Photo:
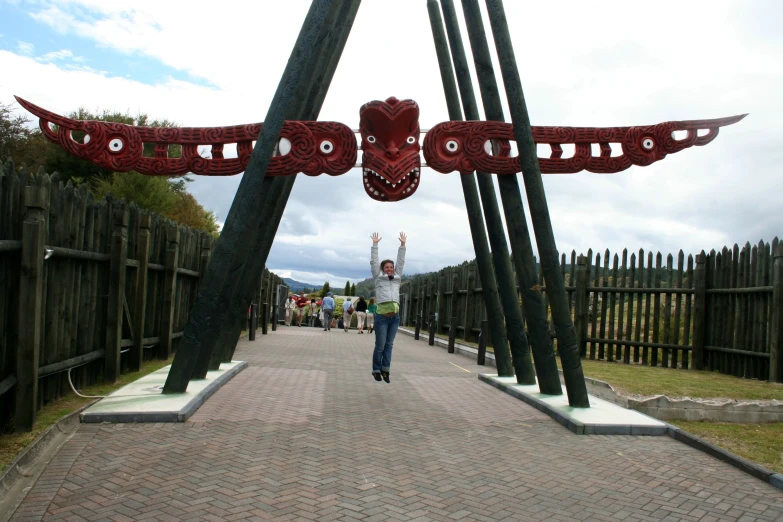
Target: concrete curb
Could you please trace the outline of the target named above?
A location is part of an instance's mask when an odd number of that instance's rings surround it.
[[[662,436],[667,434],[667,426],[658,426],[626,424],[609,424],[587,423],[577,420],[565,413],[554,408],[545,402],[526,394],[512,386],[497,381],[484,374],[479,374],[478,379],[528,404],[551,417],[559,423],[577,435],[628,435],[651,436]],[[622,408],[617,404],[616,407]]]
[[[665,434],[678,441],[714,457],[730,465],[783,491],[783,475],[767,469],[697,437],[677,427],[667,423],[666,433],[655,433],[661,435]],[[551,412],[544,408],[531,398],[521,397],[519,393],[511,393],[515,390],[508,390],[509,394],[520,399],[548,415],[571,431],[578,434],[585,434],[583,425],[581,433],[579,431],[580,427],[571,419],[561,418],[560,412]],[[455,352],[475,359],[478,352],[475,348],[455,343]],[[613,388],[606,382],[590,378],[585,378],[589,384],[598,388],[605,388],[614,392]],[[487,366],[494,366],[494,356],[488,352],[486,358]],[[445,348],[448,346],[448,342],[436,337],[434,343]],[[499,385],[483,377],[479,373],[479,379],[499,389]],[[398,330],[409,336],[415,335],[413,331],[402,328]],[[645,433],[642,435],[654,435],[651,433]],[[597,432],[593,434],[606,434]]]
[[[83,410],[95,403],[97,400],[86,404],[77,410],[61,418],[54,424],[45,430],[12,461],[0,476],[0,517],[0,521],[8,520],[24,497],[22,492],[30,484],[34,483],[43,471],[50,460],[43,457],[48,453],[56,453],[71,437],[77,430],[80,423],[79,416]]]
[[[180,422],[184,422],[197,411],[200,406],[219,389],[237,374],[248,366],[248,361],[243,361],[238,364],[214,380],[196,395],[178,411],[144,412],[99,412],[85,413],[81,415],[81,423],[100,423],[104,422],[113,423]]]

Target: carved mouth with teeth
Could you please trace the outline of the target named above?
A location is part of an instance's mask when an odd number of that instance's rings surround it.
[[[370,197],[379,201],[399,201],[405,199],[413,194],[418,187],[420,174],[420,167],[415,167],[406,174],[397,180],[391,181],[386,177],[379,173],[369,168],[363,168],[363,182],[365,190]]]

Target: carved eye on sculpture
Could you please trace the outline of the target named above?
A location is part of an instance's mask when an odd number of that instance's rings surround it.
[[[322,153],[327,154],[331,154],[334,150],[334,146],[332,142],[328,140],[323,140],[320,145],[320,149]]]
[[[651,150],[654,148],[655,144],[653,139],[651,138],[644,138],[642,142],[642,147],[647,150]]]
[[[110,151],[113,152],[117,153],[123,150],[124,144],[121,138],[115,138],[111,140],[110,139],[108,146]]]
[[[457,152],[459,148],[459,143],[455,140],[448,140],[445,145],[447,151],[451,153],[453,153]]]
[[[416,138],[413,136],[409,136],[406,140],[407,143],[409,144],[413,144],[416,142]]]
[[[291,150],[292,146],[290,140],[286,138],[280,138],[278,145],[278,150],[280,155],[283,156],[287,155]]]
[[[376,142],[376,138],[374,136],[370,135],[368,136],[367,137],[367,141],[372,144],[373,144]]]

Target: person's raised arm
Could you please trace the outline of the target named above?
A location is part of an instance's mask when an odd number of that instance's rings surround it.
[[[407,237],[404,232],[400,232],[399,241],[400,239],[400,246],[398,250],[397,260],[395,266],[395,271],[396,275],[401,276],[403,272],[403,268],[405,260],[405,256],[406,248],[405,248]]]
[[[371,237],[373,244],[371,248],[371,256],[370,261],[372,277],[375,279],[380,275],[380,268],[378,252],[378,244],[382,238],[381,238],[377,232],[374,232]]]

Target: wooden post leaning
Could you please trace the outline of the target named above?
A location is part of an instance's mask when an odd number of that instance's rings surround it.
[[[105,361],[105,381],[110,382],[117,382],[121,373],[121,344],[123,320],[123,305],[125,298],[125,286],[127,255],[127,231],[129,219],[129,214],[124,202],[114,202],[112,211],[114,224],[111,241],[110,260],[110,282],[109,287],[106,332]]]
[[[778,243],[775,247],[773,254],[773,268],[772,279],[773,291],[771,317],[772,318],[770,346],[770,355],[769,382],[783,382],[783,243]]]
[[[173,351],[173,338],[174,300],[176,285],[180,232],[178,227],[172,224],[168,226],[167,233],[167,248],[165,260],[165,277],[164,282],[162,316],[161,320],[160,345],[159,359],[169,359]]]
[[[141,369],[143,361],[145,321],[147,298],[148,274],[150,235],[151,215],[145,214],[140,217],[137,245],[137,257],[138,263],[136,285],[136,299],[133,323],[134,329],[133,344],[130,351],[128,363],[130,371],[135,372]]]
[[[18,323],[19,340],[16,353],[15,428],[16,433],[31,432],[37,415],[39,348],[41,340],[41,323],[44,268],[44,236],[46,232],[46,221],[45,212],[48,206],[48,191],[43,186],[27,186],[25,190],[25,204],[27,208],[22,229],[22,244],[19,298]]]

